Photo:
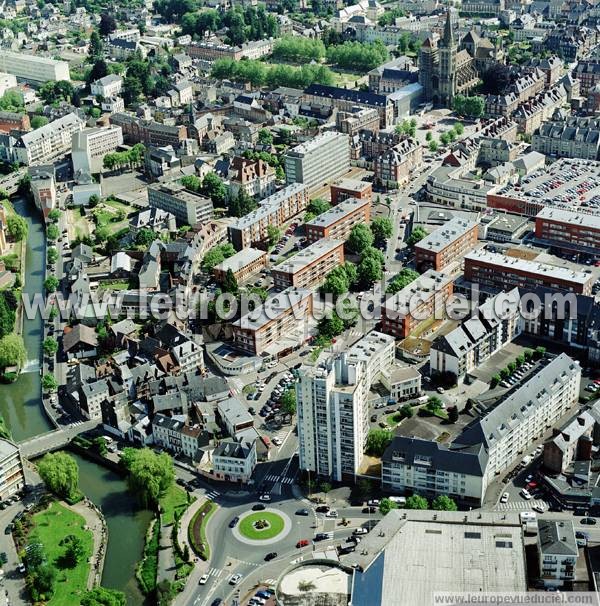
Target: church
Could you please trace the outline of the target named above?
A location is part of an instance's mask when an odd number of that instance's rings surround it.
[[[466,35],[459,46],[454,30],[450,11],[447,11],[443,35],[438,43],[433,37],[428,37],[421,46],[419,58],[419,82],[423,87],[425,100],[451,108],[453,100],[456,95],[466,95],[478,84],[480,72],[499,60],[497,49],[489,40],[480,37],[472,31]]]

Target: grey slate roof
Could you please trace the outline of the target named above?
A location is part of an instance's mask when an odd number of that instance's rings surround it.
[[[545,520],[540,519],[538,522],[538,530],[539,542],[542,554],[550,554],[562,556],[578,556],[578,550],[572,520]]]

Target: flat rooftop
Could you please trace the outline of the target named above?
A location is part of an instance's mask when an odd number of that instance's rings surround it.
[[[343,178],[336,181],[332,184],[332,187],[348,190],[355,191],[364,191],[372,186],[371,182],[364,181],[357,179]]]
[[[327,145],[335,141],[341,141],[345,139],[348,141],[348,136],[344,134],[334,131],[327,131],[304,143],[300,144],[286,152],[286,156],[300,158],[309,153],[311,153],[321,148],[322,146]]]
[[[555,221],[585,227],[600,231],[600,214],[593,214],[589,212],[582,212],[583,208],[579,212],[560,208],[546,207],[539,212],[536,216],[536,218],[552,220]]]
[[[292,257],[288,260],[273,268],[273,271],[283,272],[291,274],[295,274],[316,261],[323,256],[331,252],[344,244],[343,240],[324,238],[312,244]]]
[[[492,252],[482,249],[465,255],[465,263],[468,261],[475,261],[489,264],[510,272],[517,271],[574,283],[587,284],[593,277],[591,272],[573,270],[568,268],[524,259]]]
[[[364,571],[356,574],[353,584],[352,603],[373,606],[410,606],[433,603],[432,594],[436,592],[518,592],[527,590],[524,547],[521,527],[517,513],[409,511],[393,510],[361,541],[360,548],[341,560],[346,565],[358,564]]]
[[[478,223],[474,221],[465,220],[454,216],[449,222],[434,231],[417,243],[415,247],[434,252],[440,252],[459,239],[468,232],[477,227]]]
[[[386,308],[401,314],[408,314],[410,310],[410,302],[413,297],[418,294],[423,295],[429,292],[431,296],[443,289],[448,283],[452,281],[452,277],[440,272],[431,269],[427,271],[400,291],[386,299],[383,305]],[[423,301],[427,298],[423,296]]]
[[[266,256],[266,252],[255,248],[245,248],[215,266],[214,269],[226,272],[230,269],[234,272],[238,271],[261,258],[261,257]]]
[[[360,209],[371,204],[366,198],[361,200],[353,198],[349,198],[329,210],[322,213],[312,220],[305,224],[305,228],[310,226],[327,227],[334,224],[346,216]]]
[[[600,208],[600,181],[597,177],[600,173],[600,162],[591,160],[571,159],[561,159],[547,167],[540,168],[524,178],[516,185],[508,185],[494,192],[496,195],[528,201],[537,202],[546,206],[559,206],[575,208],[582,206],[589,208]]]

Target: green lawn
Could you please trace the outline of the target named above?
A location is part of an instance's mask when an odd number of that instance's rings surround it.
[[[386,421],[389,426],[394,427],[400,423],[402,419],[403,418],[401,413],[397,412],[396,412],[387,416]]]
[[[239,527],[240,533],[248,539],[259,540],[263,540],[270,539],[278,535],[284,529],[284,521],[281,516],[273,512],[259,511],[244,518],[240,523]],[[259,520],[264,520],[268,522],[269,526],[262,530],[256,529],[253,524]]]
[[[162,512],[162,521],[163,525],[169,525],[173,523],[175,511],[179,511],[180,514],[188,508],[187,494],[184,490],[175,484],[173,484],[165,494],[161,497],[160,502]]]
[[[107,206],[114,208],[116,210],[123,210],[127,214],[131,212],[132,208],[128,205],[121,202],[111,197],[110,197],[105,200],[102,203]]]
[[[206,561],[210,559],[210,547],[207,540],[206,529],[209,520],[218,507],[214,502],[207,500],[198,510],[192,519],[188,528],[188,539],[193,550],[202,560]]]
[[[49,562],[53,563],[58,569],[57,580],[53,597],[47,604],[51,606],[79,606],[81,593],[86,590],[89,571],[88,560],[93,550],[93,539],[91,531],[84,530],[85,522],[83,517],[73,512],[57,502],[52,502],[47,509],[34,515],[33,519],[34,525],[29,538],[30,543],[36,536],[43,545]],[[59,544],[62,539],[69,535],[75,535],[82,540],[86,554],[74,568],[61,568],[61,559],[65,552],[65,548]]]

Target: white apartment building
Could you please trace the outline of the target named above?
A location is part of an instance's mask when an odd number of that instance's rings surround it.
[[[302,183],[310,189],[317,189],[323,186],[328,182],[343,175],[350,167],[350,140],[347,135],[333,131],[323,133],[311,140],[288,150],[284,157],[287,184]]]
[[[99,95],[105,98],[116,96],[120,94],[123,84],[123,78],[116,74],[110,74],[93,82],[90,84],[91,94],[95,96]]]
[[[102,172],[103,166],[103,159],[107,154],[115,151],[119,146],[123,144],[123,135],[121,126],[112,125],[105,128],[92,128],[86,129],[73,133],[72,138],[72,161],[74,174],[83,173],[92,174]]]
[[[382,379],[383,375],[391,370],[395,360],[395,341],[394,337],[373,330],[367,334],[348,349],[348,362],[353,363],[364,362],[366,369],[366,380],[369,387]]]
[[[247,441],[224,440],[213,450],[212,459],[213,474],[219,479],[226,481],[245,483],[250,480],[257,461],[256,446],[256,441],[249,442]]]
[[[172,354],[180,368],[180,373],[195,372],[204,369],[204,365],[203,350],[201,346],[192,340],[189,340],[177,345],[172,348]]]
[[[550,360],[544,360],[545,365],[521,385],[506,394],[482,417],[471,422],[456,439],[454,443],[466,446],[483,444],[489,456],[485,485],[509,467],[519,455],[527,450],[535,440],[539,438],[578,402],[581,376],[580,364],[563,353]]]
[[[0,439],[0,501],[3,501],[23,489],[25,485],[25,481],[22,462],[20,452],[18,446],[9,440],[4,439]]]
[[[50,58],[8,51],[3,49],[0,55],[0,71],[12,74],[19,79],[34,83],[40,84],[50,81],[70,80],[69,66],[67,62],[55,60]]]
[[[362,458],[368,431],[368,416],[366,370],[364,362],[349,362],[347,354],[342,354],[337,357],[331,356],[320,359],[315,366],[304,366],[300,371],[300,382],[296,384],[296,390],[300,468],[335,481],[354,481]]]
[[[17,82],[16,77],[12,74],[4,73],[0,73],[0,96],[3,96],[6,92],[8,90],[17,86]]]
[[[396,366],[392,366],[384,371],[381,377],[382,384],[390,393],[390,397],[397,402],[401,402],[421,396],[422,380],[422,375],[415,367],[411,366],[404,367]]]
[[[23,135],[17,142],[14,149],[15,159],[25,165],[36,164],[41,164],[70,152],[72,143],[72,134],[83,129],[85,122],[73,112],[63,117]]]
[[[507,293],[501,293],[488,299],[460,326],[449,333],[434,340],[430,350],[430,371],[432,375],[452,372],[458,380],[479,366],[495,353],[514,340],[523,330],[523,324],[519,306],[520,297],[519,290],[515,288]]]
[[[540,520],[538,522],[538,541],[539,563],[541,578],[546,588],[555,588],[562,587],[565,582],[575,581],[577,561],[579,554],[574,528],[572,520],[565,519],[561,520]]]

